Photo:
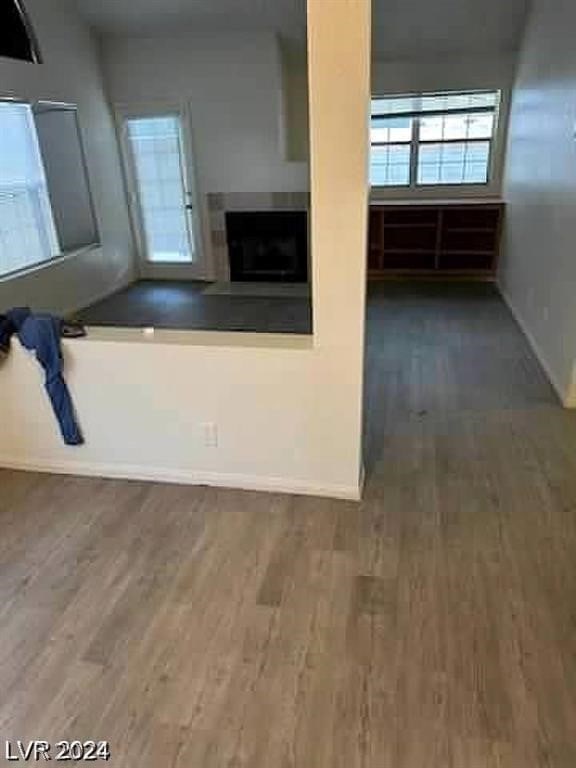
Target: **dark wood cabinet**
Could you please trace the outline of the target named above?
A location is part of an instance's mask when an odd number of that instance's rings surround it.
[[[489,277],[495,273],[499,255],[501,230],[504,207],[503,203],[485,203],[439,204],[435,203],[415,205],[398,204],[374,205],[370,206],[368,268],[369,277],[375,278],[390,275],[414,274],[435,275],[468,275]]]

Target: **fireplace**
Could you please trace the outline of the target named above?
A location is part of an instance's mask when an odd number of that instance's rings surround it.
[[[226,214],[226,228],[229,256],[231,281],[271,282],[308,282],[308,232],[307,213],[303,211],[267,211],[265,212],[230,212]]]

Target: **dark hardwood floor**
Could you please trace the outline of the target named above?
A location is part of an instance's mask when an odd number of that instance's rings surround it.
[[[491,286],[387,284],[371,288],[368,311],[366,406],[367,484],[363,503],[219,490],[0,471],[0,733],[2,739],[109,739],[112,766],[170,768],[570,768],[576,767],[576,414],[563,410],[509,313]]]
[[[309,298],[285,297],[205,295],[204,291],[208,284],[194,281],[177,281],[141,280],[85,309],[75,314],[75,318],[87,325],[166,328],[173,329],[231,331],[308,334],[312,332],[312,317],[311,302]]]

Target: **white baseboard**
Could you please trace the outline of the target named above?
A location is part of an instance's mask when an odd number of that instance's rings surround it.
[[[566,392],[560,384],[556,375],[550,367],[539,345],[531,333],[526,326],[520,314],[512,302],[510,298],[499,283],[497,283],[498,290],[501,296],[530,345],[533,352],[544,370],[546,375],[558,396],[562,405],[566,408],[576,408],[576,366],[574,373],[572,384],[570,391]]]
[[[325,485],[317,485],[299,480],[275,477],[246,475],[233,473],[223,473],[166,468],[153,468],[144,466],[81,462],[69,462],[39,459],[35,460],[23,459],[21,460],[0,456],[0,468],[36,472],[132,480],[189,485],[201,485],[246,490],[324,497],[346,500],[359,501],[361,497],[363,480],[356,486],[347,486],[335,484]]]

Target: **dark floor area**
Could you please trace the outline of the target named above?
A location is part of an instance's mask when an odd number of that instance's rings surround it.
[[[376,282],[369,285],[366,324],[365,460],[368,472],[382,461],[389,468],[392,437],[431,432],[440,435],[468,430],[475,423],[482,429],[493,419],[497,424],[504,414],[526,415],[527,422],[547,408],[569,421],[569,416],[559,408],[558,399],[519,326],[514,321],[495,284],[482,282],[400,282]]]
[[[312,315],[311,302],[309,298],[281,297],[204,295],[204,291],[208,284],[204,282],[141,280],[79,312],[75,316],[79,321],[87,325],[164,328],[169,329],[235,331],[273,333],[308,334],[312,333]]]

